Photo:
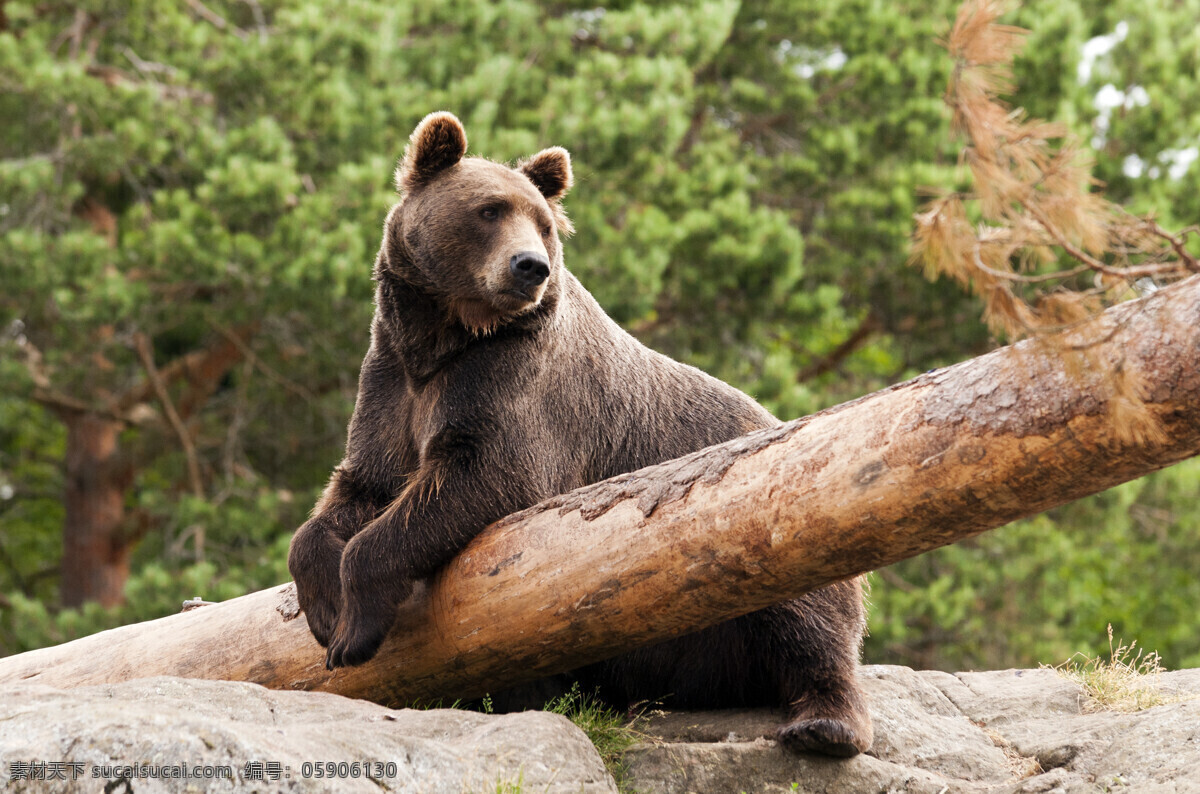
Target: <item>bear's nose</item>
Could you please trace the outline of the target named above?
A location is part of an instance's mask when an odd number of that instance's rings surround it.
[[[516,253],[510,260],[510,270],[517,285],[522,288],[535,287],[539,285],[547,279],[550,272],[549,261],[544,255],[534,252],[526,252]]]

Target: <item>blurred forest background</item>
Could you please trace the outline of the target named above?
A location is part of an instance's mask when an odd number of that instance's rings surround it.
[[[464,119],[472,152],[507,161],[558,143],[573,152],[577,184],[565,203],[579,231],[566,245],[566,263],[618,321],[647,344],[737,385],[789,419],[993,348],[978,301],[947,280],[930,282],[906,263],[914,215],[932,187],[951,190],[963,178],[942,95],[954,64],[935,40],[948,33],[958,0],[769,0],[637,3],[328,0],[0,1],[0,656],[179,611],[183,598],[224,599],[288,580],[285,549],[340,455],[372,314],[370,270],[392,193],[392,168],[417,120],[438,108]],[[1106,647],[1105,627],[1160,653],[1167,667],[1200,666],[1200,462],[1195,461],[874,574],[867,661],[949,669],[1037,665]],[[1016,64],[1016,105],[1066,124],[1094,149],[1095,171],[1111,198],[1177,229],[1200,220],[1200,0],[1034,0],[1004,19],[1033,30]]]

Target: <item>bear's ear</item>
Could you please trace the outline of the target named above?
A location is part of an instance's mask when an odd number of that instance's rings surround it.
[[[548,201],[554,201],[564,196],[573,184],[573,177],[569,152],[561,147],[551,147],[540,152],[518,164],[517,169],[533,182],[533,183]]]
[[[396,187],[402,192],[407,192],[426,183],[440,172],[458,163],[465,154],[467,146],[466,134],[460,121],[451,113],[442,111],[429,114],[417,126],[411,136],[402,161],[396,172]]]

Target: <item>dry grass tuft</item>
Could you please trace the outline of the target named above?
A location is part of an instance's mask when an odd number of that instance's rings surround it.
[[[1108,661],[1100,657],[1090,658],[1080,652],[1061,664],[1051,668],[1064,677],[1082,686],[1088,695],[1090,711],[1107,710],[1122,712],[1136,712],[1174,701],[1160,691],[1160,676],[1163,670],[1158,653],[1136,648],[1136,640],[1126,646],[1121,640],[1114,649],[1113,631],[1110,623],[1108,629],[1110,652]]]
[[[1045,773],[1045,771],[1036,757],[1024,756],[997,730],[980,725],[984,733],[994,745],[1002,751],[1010,767],[1014,780],[1022,780]]]

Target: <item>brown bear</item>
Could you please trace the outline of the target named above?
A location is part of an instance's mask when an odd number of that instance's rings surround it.
[[[375,267],[376,309],[345,453],[313,513],[292,539],[288,563],[313,635],[327,650],[327,667],[358,665],[372,658],[392,625],[398,605],[411,594],[414,581],[433,575],[490,522],[560,493],[716,444],[779,422],[745,393],[645,347],[614,323],[564,265],[559,234],[572,231],[560,202],[572,184],[571,158],[563,148],[547,148],[512,168],[466,154],[466,134],[454,115],[434,112],[415,128],[396,176],[402,200],[390,210]],[[579,671],[583,681],[614,703],[660,698],[685,709],[767,704],[788,709],[778,737],[788,748],[847,757],[867,749],[873,740],[870,719],[855,678],[864,622],[862,584],[856,579]]]

